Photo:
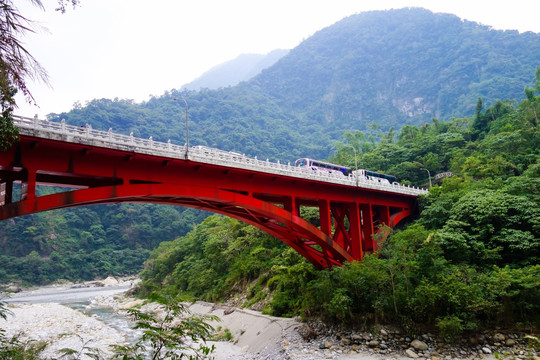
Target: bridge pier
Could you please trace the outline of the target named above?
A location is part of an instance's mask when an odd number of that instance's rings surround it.
[[[374,253],[374,241],[372,237],[374,233],[373,219],[373,215],[371,206],[368,202],[368,204],[361,204],[359,205],[361,213],[361,222],[362,244],[362,253],[361,258],[367,253]]]
[[[36,196],[36,171],[30,171],[27,169],[23,169],[23,177],[21,185],[21,200],[25,200],[34,199]]]

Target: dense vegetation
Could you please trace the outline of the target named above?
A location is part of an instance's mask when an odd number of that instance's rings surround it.
[[[171,240],[189,231],[206,216],[203,212],[170,206],[160,206],[125,204],[101,206],[96,210],[91,207],[52,211],[0,222],[0,283],[7,283],[12,280],[21,281],[26,284],[46,284],[59,279],[65,279],[73,281],[94,279],[111,275],[125,275],[138,273],[144,261],[161,240]]]
[[[367,256],[363,262],[354,262],[325,271],[317,271],[296,253],[255,229],[231,219],[215,216],[209,217],[183,238],[161,244],[151,255],[142,274],[141,293],[163,292],[187,294],[211,301],[223,301],[245,293],[247,298],[236,298],[244,306],[254,306],[274,315],[321,317],[326,320],[350,324],[359,324],[375,321],[394,321],[414,332],[418,323],[438,327],[442,335],[449,337],[488,326],[540,326],[540,194],[540,67],[535,78],[536,88],[526,88],[527,98],[519,103],[498,101],[485,110],[479,98],[475,115],[468,118],[454,118],[446,122],[433,119],[431,124],[404,127],[396,134],[392,130],[380,134],[379,141],[371,142],[362,132],[346,133],[347,144],[337,144],[338,150],[330,160],[355,164],[349,145],[362,149],[358,162],[368,168],[387,171],[412,179],[426,178],[426,173],[419,169],[424,166],[434,173],[452,171],[454,175],[433,186],[421,202],[421,216],[406,227],[393,233],[376,256]]]

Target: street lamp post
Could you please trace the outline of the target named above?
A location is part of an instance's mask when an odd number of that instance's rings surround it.
[[[186,137],[186,144],[185,159],[188,160],[189,139],[188,120],[188,105],[186,100],[182,96],[181,100],[182,99],[185,105],[185,117]],[[171,100],[176,101],[177,101],[176,97]]]
[[[422,170],[423,170],[427,171],[429,180],[429,186],[432,187],[432,184],[430,172],[428,169],[424,168],[419,168]]]

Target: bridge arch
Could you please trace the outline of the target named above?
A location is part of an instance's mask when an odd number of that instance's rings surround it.
[[[111,186],[82,189],[46,195],[20,201],[1,208],[1,219],[17,217],[37,212],[81,206],[123,202],[138,203],[148,203],[174,205],[200,209],[234,218],[254,226],[270,234],[293,248],[318,268],[330,267],[354,259],[329,236],[316,227],[300,217],[280,207],[265,201],[245,195],[223,190],[218,190],[200,186],[187,186],[167,184],[128,184]]]

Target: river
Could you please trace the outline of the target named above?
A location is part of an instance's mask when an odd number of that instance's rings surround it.
[[[35,304],[46,303],[55,303],[68,305],[85,303],[90,304],[91,300],[97,297],[111,296],[123,293],[130,289],[131,284],[122,284],[122,285],[102,287],[88,286],[54,286],[42,287],[32,290],[28,290],[13,294],[3,300],[6,303],[16,304],[27,303]]]

